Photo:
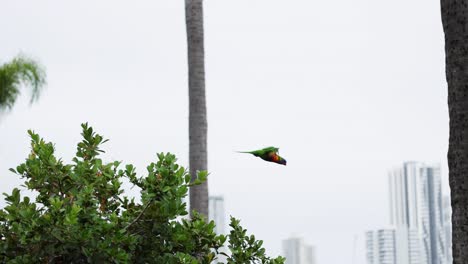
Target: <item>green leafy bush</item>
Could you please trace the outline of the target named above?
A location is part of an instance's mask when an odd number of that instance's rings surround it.
[[[228,236],[218,235],[214,232],[215,223],[206,221],[204,217],[195,213],[193,217],[189,219],[184,199],[191,184],[201,184],[207,177],[207,172],[199,172],[195,181],[191,183],[191,177],[185,169],[177,164],[175,156],[171,154],[158,154],[158,161],[147,166],[147,177],[137,177],[135,169],[132,165],[126,165],[124,169],[120,169],[120,162],[104,163],[99,157],[101,144],[107,141],[86,124],[82,124],[84,140],[78,144],[76,155],[71,164],[66,164],[54,156],[54,147],[52,143],[47,143],[32,131],[28,131],[31,138],[31,152],[24,163],[11,170],[25,179],[24,185],[38,194],[33,202],[30,197],[21,197],[20,190],[15,188],[11,194],[5,194],[7,205],[0,213],[0,263],[205,263],[209,263],[218,258],[219,253],[227,256],[227,263],[284,263],[284,257],[270,258],[265,256],[265,251],[261,246],[263,241],[257,241],[254,236],[246,236],[246,230],[241,227],[238,220],[231,218],[232,230]],[[141,189],[141,203],[123,195],[122,182],[124,178]],[[231,253],[219,252],[227,240]]]

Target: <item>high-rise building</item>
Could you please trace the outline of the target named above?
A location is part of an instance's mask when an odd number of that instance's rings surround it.
[[[428,264],[446,264],[446,251],[445,230],[443,224],[443,211],[441,186],[440,169],[437,167],[423,167],[421,170],[421,199],[423,209],[421,218],[422,226],[420,230],[423,237],[424,252],[428,257]]]
[[[406,228],[396,228],[392,227],[392,228],[372,230],[366,232],[366,248],[367,264],[398,264],[402,263],[409,264],[422,264],[421,259],[420,244],[418,230]]]
[[[216,224],[215,232],[218,234],[225,234],[225,220],[224,201],[224,197],[222,196],[209,196],[209,217],[208,217],[210,221],[213,220]]]
[[[452,225],[451,218],[452,212],[451,205],[451,201],[449,196],[444,196],[443,199],[443,205],[442,203],[443,211],[443,225],[445,232],[444,232],[446,244],[445,249],[446,262],[447,264],[451,264],[453,263],[452,250]]]
[[[395,245],[395,230],[390,228],[388,229],[380,229],[368,231],[366,233],[366,247],[367,253],[366,255],[368,264],[396,264]]]
[[[315,250],[313,246],[308,245],[304,242],[302,238],[298,237],[293,237],[285,240],[284,239],[282,244],[283,250],[283,255],[286,259],[285,264],[316,264],[315,259]]]
[[[226,234],[225,225],[225,221],[224,200],[224,196],[209,196],[209,207],[208,214],[209,214],[208,218],[211,222],[212,219],[216,224],[215,229],[216,234]],[[211,263],[216,263],[221,262],[226,263],[227,258],[223,254],[219,254],[217,259]],[[229,249],[224,246],[219,249],[220,252],[229,253]]]
[[[407,162],[401,167],[389,171],[389,204],[391,229],[370,231],[366,233],[366,243],[368,264],[391,263],[392,255],[396,264],[452,264],[451,245],[451,218],[450,197],[442,198],[440,168],[436,166],[429,166],[416,162]],[[389,246],[393,241],[395,246]]]
[[[447,248],[445,229],[443,225],[442,200],[440,172],[439,167],[433,167],[415,162],[405,162],[402,167],[391,171],[389,175],[390,215],[390,223],[395,227],[396,255],[397,264],[445,264]]]

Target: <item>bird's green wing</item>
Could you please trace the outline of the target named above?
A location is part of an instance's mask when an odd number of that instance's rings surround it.
[[[267,147],[260,150],[261,151],[265,153],[272,152],[278,152],[279,150],[280,149],[272,146],[271,147]]]
[[[266,154],[266,153],[275,152],[275,153],[278,152],[279,148],[273,147],[267,147],[259,150],[249,151],[244,151],[239,153],[248,153],[252,154],[256,156],[262,156]]]

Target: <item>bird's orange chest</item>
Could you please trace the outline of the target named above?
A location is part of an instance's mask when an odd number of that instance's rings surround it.
[[[270,160],[275,162],[279,161],[280,158],[279,157],[276,152],[270,152],[268,156],[269,156]]]

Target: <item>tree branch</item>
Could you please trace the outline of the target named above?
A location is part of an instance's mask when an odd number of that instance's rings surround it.
[[[129,227],[138,221],[147,209],[149,206],[154,200],[153,198],[152,200],[150,200],[143,210],[140,213],[133,221],[126,226],[125,225],[124,230],[128,229]]]

